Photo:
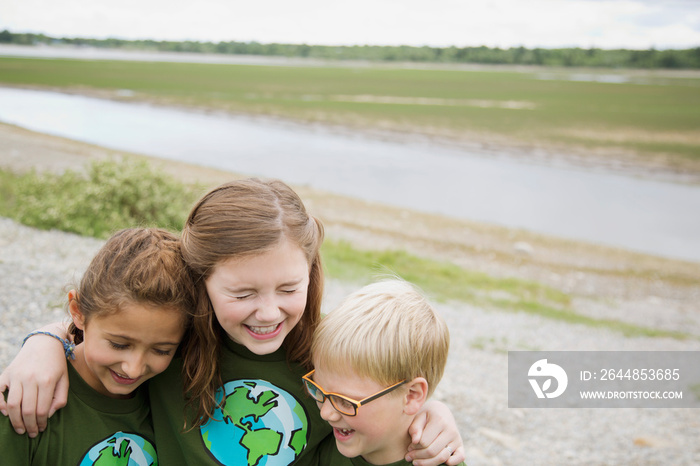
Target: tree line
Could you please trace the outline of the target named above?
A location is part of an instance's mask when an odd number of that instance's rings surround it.
[[[568,67],[592,67],[666,69],[700,69],[700,48],[657,50],[653,48],[647,50],[582,48],[533,48],[517,47],[504,49],[485,47],[375,46],[371,45],[339,46],[245,42],[230,41],[226,42],[171,41],[74,38],[54,38],[42,34],[24,33],[15,33],[5,30],[0,33],[0,42],[23,45],[53,44],[65,44],[103,48],[117,48],[156,51],[297,57],[339,60],[360,60],[396,62],[458,63],[561,66]]]

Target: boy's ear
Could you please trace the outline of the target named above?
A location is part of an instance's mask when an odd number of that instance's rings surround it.
[[[85,323],[85,319],[78,306],[77,299],[77,293],[74,289],[68,292],[69,306],[69,312],[71,316],[73,322],[77,328],[84,331]]]
[[[408,390],[405,396],[404,412],[409,415],[415,415],[422,407],[428,397],[428,384],[426,379],[422,377],[417,377],[406,383]]]

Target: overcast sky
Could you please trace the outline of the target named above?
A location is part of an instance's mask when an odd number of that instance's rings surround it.
[[[319,44],[425,45],[436,46],[542,47],[657,48],[688,48],[700,46],[700,0],[334,0],[136,0],[0,0],[0,30],[8,29],[13,32],[35,32],[57,37],[76,37],[174,40],[227,41],[246,41]]]

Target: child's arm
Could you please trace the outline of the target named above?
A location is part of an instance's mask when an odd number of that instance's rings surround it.
[[[458,465],[465,460],[465,456],[462,439],[457,427],[455,419],[450,410],[445,404],[438,401],[433,400],[425,403],[424,407],[414,420],[409,429],[412,441],[405,459],[417,466],[437,466],[443,464],[454,466]]]
[[[49,417],[66,404],[68,389],[68,378],[65,351],[61,343],[53,337],[39,334],[28,338],[18,354],[0,375],[0,393],[8,389],[7,400],[0,395],[0,411],[5,416],[9,415],[12,426],[18,434],[28,433],[29,437],[34,437],[45,430]],[[68,331],[63,323],[57,323],[48,325],[38,330],[49,332],[65,339]]]

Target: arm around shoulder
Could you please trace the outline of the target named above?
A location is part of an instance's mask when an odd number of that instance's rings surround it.
[[[21,434],[27,433],[30,437],[34,437],[44,430],[51,415],[66,404],[68,388],[68,380],[66,356],[66,349],[59,339],[66,339],[67,331],[64,324],[57,323],[42,327],[39,331],[51,333],[53,335],[37,334],[27,339],[17,355],[0,375],[0,391],[6,392],[6,397],[0,397],[0,413],[10,417],[10,422],[16,433]]]
[[[430,399],[416,417],[409,430],[412,441],[405,459],[417,466],[435,466],[443,464],[450,466],[457,466],[466,459],[462,439],[456,424],[456,421],[449,408],[444,403]]]

